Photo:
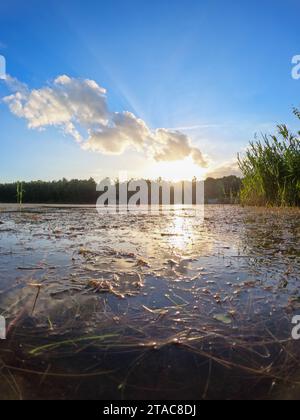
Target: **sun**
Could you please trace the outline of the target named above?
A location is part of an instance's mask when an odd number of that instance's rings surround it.
[[[193,162],[192,158],[188,158],[180,161],[168,162],[159,162],[155,163],[145,170],[144,178],[155,179],[161,178],[165,180],[174,182],[182,180],[192,180],[195,176],[199,180],[204,180],[207,172],[207,168],[202,168],[197,165]]]

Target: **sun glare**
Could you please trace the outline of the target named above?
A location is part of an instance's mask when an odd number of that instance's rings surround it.
[[[206,168],[201,168],[195,164],[191,158],[186,159],[181,161],[171,162],[161,162],[155,163],[145,170],[145,178],[156,179],[160,177],[166,180],[175,182],[182,180],[192,180],[195,176],[199,180],[204,180],[207,170]]]

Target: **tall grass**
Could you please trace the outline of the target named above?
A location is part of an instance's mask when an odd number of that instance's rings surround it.
[[[23,183],[21,182],[17,182],[17,201],[20,207],[20,209],[23,203],[23,198],[24,194]]]
[[[270,206],[300,206],[300,131],[297,136],[290,132],[286,125],[279,125],[277,135],[262,135],[262,139],[251,143],[244,157],[238,157],[239,165],[244,177],[241,192],[241,203],[245,205]],[[300,113],[295,110],[295,114],[300,118]]]

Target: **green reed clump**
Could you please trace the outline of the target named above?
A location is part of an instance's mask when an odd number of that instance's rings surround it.
[[[251,142],[246,154],[242,159],[239,155],[239,165],[244,177],[240,197],[242,204],[246,205],[269,206],[300,206],[300,131],[297,136],[290,132],[286,125],[279,125],[277,135],[262,135],[262,140]],[[299,112],[295,110],[295,115]]]
[[[22,206],[23,202],[24,193],[23,184],[22,182],[17,182],[17,188],[16,186],[17,192],[17,201],[20,206]]]

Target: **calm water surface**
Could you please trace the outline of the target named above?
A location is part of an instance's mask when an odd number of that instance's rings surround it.
[[[154,215],[100,215],[91,207],[61,208],[36,206],[26,207],[21,211],[2,205],[0,215],[0,314],[6,318],[8,327],[7,341],[0,341],[0,398],[5,399],[167,399],[300,398],[300,342],[291,340],[292,319],[300,310],[300,212],[295,210],[260,210],[226,206],[206,206],[204,222],[192,209],[181,209]]]

